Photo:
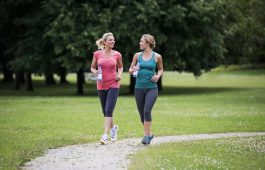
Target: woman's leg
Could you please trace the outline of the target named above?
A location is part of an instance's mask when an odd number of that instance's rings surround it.
[[[105,117],[104,120],[104,134],[108,134],[108,132],[113,126],[113,121],[112,117]]]
[[[105,109],[107,97],[107,90],[98,90],[98,94],[100,101],[102,109],[103,116],[105,117]]]
[[[137,106],[137,107],[140,117],[142,124],[144,124],[144,110],[145,98],[144,89],[139,89],[135,88],[134,93]]]
[[[107,134],[110,129],[114,126],[113,121],[113,112],[115,108],[116,103],[119,91],[119,89],[117,88],[110,88],[107,93],[107,96],[105,108],[105,121],[104,125],[105,125],[104,133]]]
[[[154,105],[156,101],[158,94],[158,89],[156,88],[152,88],[154,89],[148,89],[145,96],[144,114],[144,135],[147,136],[151,136],[152,134],[151,129],[152,121],[152,117],[151,112]]]

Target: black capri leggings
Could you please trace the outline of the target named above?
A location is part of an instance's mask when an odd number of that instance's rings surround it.
[[[104,117],[112,117],[113,115],[113,113],[116,103],[119,91],[119,88],[111,88],[107,90],[98,90],[98,93],[100,100],[102,108],[102,111],[104,115]]]
[[[143,121],[151,122],[152,120],[151,111],[156,101],[158,94],[158,89],[156,88],[147,88],[143,89],[135,88],[135,89],[134,93],[138,110],[140,115],[141,121],[143,123],[145,122]]]

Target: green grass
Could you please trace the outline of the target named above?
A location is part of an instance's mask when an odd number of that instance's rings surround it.
[[[85,92],[85,96],[75,96],[75,75],[69,75],[70,84],[64,85],[45,86],[41,77],[34,77],[35,92],[27,92],[23,90],[17,91],[13,90],[13,84],[5,83],[7,84],[0,83],[0,169],[15,169],[25,162],[42,154],[48,149],[71,144],[94,142],[98,140],[103,131],[103,119],[96,91],[95,83],[89,82],[84,86]],[[246,71],[214,72],[205,74],[197,79],[194,78],[192,74],[185,73],[181,74],[173,72],[166,72],[163,77],[163,83],[164,87],[163,91],[159,93],[159,97],[153,110],[153,132],[156,136],[201,133],[255,131],[265,131],[265,70],[244,70]],[[123,73],[122,88],[115,110],[114,119],[120,125],[119,138],[141,137],[143,132],[133,96],[128,94],[128,90],[129,78],[127,73]]]
[[[250,64],[234,65],[223,65],[218,67],[214,69],[212,69],[213,72],[217,71],[218,72],[231,71],[240,70],[238,71],[245,70],[254,70],[261,69],[261,70],[265,68],[265,64],[263,63],[259,64]]]
[[[128,169],[173,169],[239,169],[237,170],[246,169],[265,169],[265,136],[261,136],[257,137],[231,138],[208,140],[193,141],[176,143],[167,144],[163,144],[159,146],[152,146],[144,150],[139,152],[132,156],[130,166]]]

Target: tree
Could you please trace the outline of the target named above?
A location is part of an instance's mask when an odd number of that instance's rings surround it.
[[[12,23],[11,23],[8,21],[13,19],[13,14],[12,16],[9,12],[8,14],[7,3],[6,1],[1,1],[0,4],[0,13],[1,17],[0,24],[0,38],[1,36],[0,43],[0,63],[2,64],[3,78],[3,82],[10,82],[14,80],[13,77],[13,73],[8,66],[8,62],[13,58],[11,56],[5,55],[5,52],[12,43],[13,39],[13,37],[10,32],[11,29],[12,31]]]
[[[107,18],[98,19],[96,10],[100,9],[97,3],[92,2],[84,3],[80,2],[78,3],[72,0],[66,1],[68,2],[58,0],[54,1],[50,0],[43,3],[43,8],[53,19],[49,25],[45,34],[45,38],[52,42],[53,46],[54,53],[58,56],[57,61],[64,67],[77,73],[77,94],[83,94],[83,69],[86,64],[87,57],[88,53],[92,54],[92,52],[95,47],[94,43],[95,37],[99,37],[100,32],[104,27],[104,23],[107,22]]]
[[[0,46],[0,63],[2,64],[3,78],[3,82],[11,82],[15,79],[13,77],[13,73],[8,67],[8,60],[6,56],[4,54],[5,48],[1,43]]]
[[[20,11],[12,17],[12,22],[15,28],[19,29],[18,34],[14,36],[13,45],[8,46],[11,58],[11,64],[14,71],[31,72],[37,72],[44,73],[48,79],[54,72],[75,72],[77,75],[77,94],[83,94],[83,71],[88,62],[92,60],[92,52],[96,50],[95,41],[106,32],[113,32],[117,43],[115,48],[123,54],[124,70],[127,71],[134,53],[139,51],[138,43],[142,34],[149,33],[155,36],[157,43],[156,51],[163,55],[164,69],[171,70],[175,64],[177,71],[187,71],[191,72],[196,76],[201,75],[203,71],[208,71],[233,57],[225,57],[226,50],[230,56],[239,52],[245,56],[252,56],[257,53],[262,57],[264,50],[264,38],[260,38],[264,32],[262,28],[264,25],[264,16],[254,10],[254,5],[248,13],[252,16],[247,22],[241,18],[242,23],[246,29],[250,24],[259,23],[263,23],[250,28],[253,28],[246,37],[253,38],[248,44],[254,42],[255,46],[252,46],[244,52],[240,51],[234,42],[238,35],[241,39],[238,29],[242,26],[236,26],[231,18],[237,15],[243,16],[242,9],[236,8],[237,2],[233,0],[218,0],[214,1],[206,0],[190,0],[192,1],[178,0],[165,1],[157,0],[148,0],[144,1],[136,0],[111,0],[98,1],[94,0],[89,1],[79,0],[44,0],[40,1],[24,0],[9,0],[8,3],[16,11]],[[252,0],[251,4],[261,5],[264,3],[257,0]],[[248,2],[244,1],[240,6],[245,7]],[[135,80],[131,78],[131,89]],[[262,11],[263,7],[258,7],[259,11]],[[234,13],[231,11],[234,9],[239,10]],[[251,31],[260,31],[254,34]],[[229,1],[233,2],[232,4],[226,3]]]
[[[229,14],[226,19],[227,27],[225,37],[225,45],[227,52],[225,60],[225,64],[237,64],[256,63],[265,62],[265,46],[264,48],[265,40],[265,18],[263,12],[265,9],[265,1],[254,0],[246,1],[248,0],[239,1],[231,0],[227,0],[227,10]]]

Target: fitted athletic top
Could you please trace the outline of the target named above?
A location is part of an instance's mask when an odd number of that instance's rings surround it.
[[[93,56],[96,60],[98,66],[100,65],[102,69],[102,81],[97,81],[97,89],[100,90],[107,90],[110,88],[119,88],[120,86],[120,81],[117,81],[116,78],[116,70],[118,61],[121,57],[121,55],[118,51],[114,51],[113,55],[110,57],[104,57],[103,55],[103,51],[101,50],[99,50],[94,52],[94,56]]]
[[[140,69],[138,71],[138,75],[137,73],[135,88],[153,88],[157,87],[157,84],[150,79],[156,74],[156,67],[157,65],[155,59],[155,52],[152,52],[151,57],[150,59],[146,61],[142,59],[143,53],[143,52],[139,55],[138,60],[140,67]]]

